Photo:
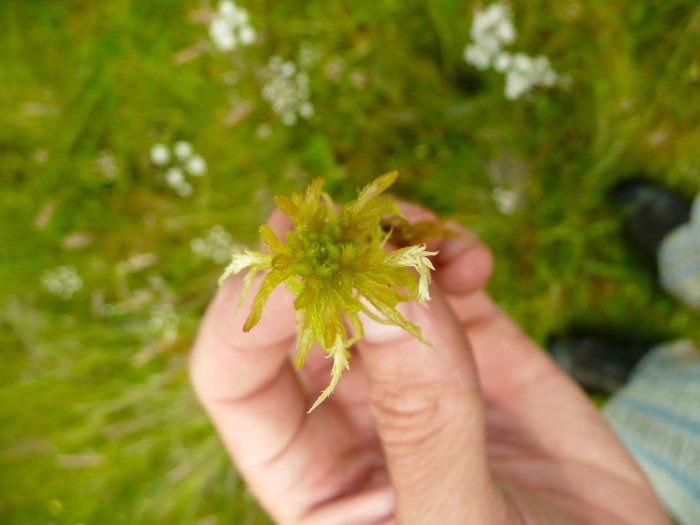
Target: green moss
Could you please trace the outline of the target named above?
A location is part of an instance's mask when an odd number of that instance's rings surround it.
[[[234,254],[220,281],[247,268],[241,300],[245,297],[256,274],[261,271],[266,272],[244,325],[244,332],[252,329],[260,319],[267,299],[275,288],[283,282],[296,296],[294,306],[297,312],[298,336],[295,366],[302,367],[315,341],[334,359],[330,384],[321,394],[310,410],[315,408],[332,393],[343,371],[349,367],[348,348],[364,335],[360,312],[381,323],[396,325],[423,341],[420,328],[404,318],[395,308],[400,302],[414,300],[425,302],[429,300],[430,271],[433,267],[428,257],[438,252],[427,252],[424,245],[406,246],[388,254],[384,248],[390,235],[383,230],[383,218],[390,216],[400,219],[401,215],[397,203],[381,194],[395,182],[398,172],[392,172],[378,178],[361,190],[357,198],[337,209],[331,197],[322,191],[323,179],[315,179],[303,195],[278,196],[274,199],[278,206],[292,221],[293,229],[285,234],[284,243],[267,225],[260,228],[261,240],[269,253],[249,251]],[[414,268],[420,276],[417,282],[408,268]],[[352,333],[345,327],[352,326]]]

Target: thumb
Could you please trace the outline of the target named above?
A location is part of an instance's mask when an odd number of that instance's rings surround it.
[[[412,303],[404,303],[404,316],[422,328],[424,338],[435,348],[427,347],[405,332],[365,319],[365,338],[357,345],[367,372],[371,407],[385,454],[391,479],[396,493],[396,509],[399,522],[413,525],[443,523],[489,523],[496,506],[496,490],[489,473],[485,441],[484,407],[473,357],[462,328],[437,286],[431,288],[432,299],[427,307]]]

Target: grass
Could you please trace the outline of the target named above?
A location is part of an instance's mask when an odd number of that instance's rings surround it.
[[[548,56],[556,70],[571,77],[570,87],[535,92],[529,100],[505,101],[501,76],[472,69],[462,61],[474,4],[454,0],[245,2],[260,37],[256,45],[228,55],[206,51],[207,27],[198,21],[207,6],[194,0],[35,1],[5,0],[0,7],[0,519],[7,524],[268,524],[229,464],[212,429],[193,399],[186,377],[186,353],[223,265],[193,254],[189,242],[220,224],[240,243],[250,243],[272,206],[271,195],[303,188],[311,178],[324,175],[334,196],[349,199],[361,185],[391,168],[402,171],[396,193],[456,218],[476,231],[493,247],[498,265],[490,290],[537,340],[573,324],[613,327],[646,335],[700,338],[698,319],[658,290],[651,266],[625,242],[617,210],[605,200],[606,189],[623,174],[642,169],[657,180],[691,195],[700,188],[700,63],[695,52],[700,38],[700,8],[692,1],[632,2],[621,0],[513,1],[519,50]],[[292,59],[305,41],[322,53],[310,75],[315,117],[288,129],[262,100],[259,72],[273,54]],[[194,195],[182,199],[163,183],[162,172],[148,161],[152,143],[188,139],[207,160],[210,174],[194,182]],[[70,301],[51,296],[40,286],[42,273],[62,265],[73,265],[85,284]],[[512,216],[500,213],[491,196],[495,184],[522,192],[523,204]],[[177,314],[177,336],[166,337],[154,318],[154,310]],[[103,151],[109,151],[117,165],[116,177],[107,179],[95,165]]]

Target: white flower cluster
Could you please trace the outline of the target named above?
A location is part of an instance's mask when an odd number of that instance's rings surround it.
[[[220,225],[216,225],[208,231],[206,235],[202,238],[196,238],[191,241],[190,246],[191,250],[196,254],[202,257],[212,260],[218,264],[222,264],[230,259],[232,253],[236,246],[230,234]]]
[[[111,151],[105,150],[100,152],[95,162],[97,171],[106,179],[111,180],[115,179],[118,173],[118,166],[114,155]]]
[[[78,291],[83,287],[83,281],[77,273],[75,267],[71,266],[61,266],[52,270],[48,270],[42,275],[41,280],[42,286],[46,291],[63,299],[69,299]]]
[[[470,34],[474,42],[465,48],[465,60],[479,69],[484,70],[493,66],[496,58],[502,51],[503,47],[514,43],[517,35],[513,22],[511,9],[505,4],[498,2],[492,4],[483,10],[475,11]]]
[[[464,49],[464,57],[467,62],[480,70],[493,69],[504,74],[506,78],[505,95],[509,100],[516,100],[529,92],[535,87],[552,87],[561,80],[553,70],[548,59],[544,56],[531,57],[523,53],[512,54],[503,48],[514,43],[517,36],[510,7],[503,3],[496,2],[484,9],[475,11],[471,32],[473,42]]]
[[[184,197],[189,195],[193,192],[193,187],[186,179],[187,174],[193,177],[201,177],[206,175],[208,168],[205,159],[200,155],[195,153],[192,146],[189,142],[179,141],[173,145],[172,149],[165,144],[159,143],[153,145],[150,152],[150,158],[152,163],[159,167],[167,168],[164,175],[166,184],[175,190],[180,196]]]
[[[281,117],[283,123],[288,126],[292,126],[297,123],[298,118],[309,119],[314,115],[314,107],[309,101],[310,92],[308,74],[304,71],[299,69],[293,61],[284,61],[278,56],[273,56],[265,68],[263,73],[265,80],[265,84],[262,90],[262,96],[271,106],[273,111]]]
[[[302,69],[308,70],[314,67],[319,63],[323,56],[323,52],[310,42],[306,41],[300,45],[297,56],[297,62]]]
[[[506,189],[499,187],[495,187],[492,192],[492,197],[500,212],[506,215],[512,215],[517,211],[521,203],[521,196],[518,191],[510,189]]]
[[[173,342],[177,338],[180,319],[172,303],[162,302],[153,307],[149,321],[149,326],[150,332],[161,340],[167,343]]]
[[[526,188],[531,175],[531,168],[527,162],[514,156],[507,150],[503,150],[497,157],[489,161],[486,165],[486,170],[493,187],[491,196],[499,211],[505,215],[512,215],[521,209],[526,203]]]
[[[238,6],[232,0],[222,0],[219,4],[216,12],[211,19],[209,26],[209,34],[214,44],[219,51],[225,52],[230,51],[239,46],[248,46],[254,43],[257,38],[257,33],[254,28],[250,25],[248,11]]]
[[[552,69],[548,58],[544,56],[531,57],[523,53],[517,53],[513,55],[503,52],[499,56],[495,66],[496,70],[506,75],[505,97],[514,101],[530,91],[535,87],[554,87],[559,81],[559,76]]]

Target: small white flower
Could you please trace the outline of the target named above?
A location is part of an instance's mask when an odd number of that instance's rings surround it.
[[[551,68],[549,60],[543,56],[532,58],[522,53],[518,53],[513,58],[511,65],[506,71],[506,81],[505,94],[508,99],[514,100],[519,98],[528,92],[534,87],[550,87],[556,84],[558,77]]]
[[[159,148],[151,148],[161,152],[157,153],[156,157],[159,162],[163,162],[166,158],[161,155],[162,151],[167,152],[167,161],[160,165],[167,167],[163,175],[165,183],[179,195],[183,197],[190,196],[193,192],[193,186],[188,180],[187,175],[194,177],[200,177],[206,174],[208,169],[205,159],[200,155],[195,153],[191,143],[184,141],[178,141],[173,146],[174,159],[171,159],[170,152],[172,151],[166,146],[159,143]]]
[[[174,187],[174,188],[178,194],[182,197],[186,197],[192,194],[193,190],[193,187],[187,182],[182,182]]]
[[[184,161],[190,158],[193,154],[193,149],[192,145],[188,142],[184,141],[179,141],[174,144],[173,150],[178,160]]]
[[[207,172],[208,168],[206,162],[202,156],[197,154],[193,156],[187,161],[186,165],[186,169],[189,174],[193,176],[198,177],[204,176]]]
[[[74,266],[61,266],[51,270],[44,272],[41,278],[41,282],[44,289],[48,292],[65,300],[69,299],[78,291],[83,287],[83,283]]]
[[[474,18],[471,31],[472,38],[478,43],[489,40],[496,41],[503,45],[512,44],[515,40],[517,35],[512,20],[512,10],[505,4],[500,2],[496,2],[487,7],[486,9],[475,12]]]
[[[169,162],[171,158],[171,154],[169,149],[166,145],[159,143],[152,145],[150,153],[150,158],[152,163],[157,166],[163,166]]]
[[[508,10],[496,27],[495,34],[499,41],[506,45],[514,43],[516,39],[517,35],[512,19],[512,12]]]
[[[218,9],[212,18],[209,25],[209,34],[216,48],[220,51],[225,52],[233,50],[239,45],[248,46],[255,42],[257,34],[253,27],[250,25],[248,11],[238,6],[232,0],[224,0],[219,3]]]
[[[234,17],[238,9],[236,5],[233,1],[229,0],[223,0],[219,3],[218,10],[219,14],[226,18]]]
[[[149,322],[149,327],[152,332],[157,335],[166,342],[173,342],[177,337],[180,319],[172,304],[168,303],[162,303],[157,305],[153,308]]]
[[[530,74],[534,84],[539,86],[550,87],[554,85],[558,80],[558,75],[552,70],[549,59],[544,56],[537,56],[532,62]]]
[[[96,160],[96,165],[97,169],[106,179],[113,180],[116,176],[118,172],[118,167],[114,155],[109,151],[105,150],[105,151],[100,152]]]
[[[249,26],[245,26],[240,30],[239,37],[241,44],[246,46],[250,45],[256,41],[257,37],[257,33],[253,28]]]
[[[249,18],[248,13],[245,9],[236,6],[225,15],[230,24],[234,27],[241,27],[248,24]]]
[[[520,194],[514,190],[509,190],[497,187],[493,189],[492,197],[498,208],[504,215],[511,215],[516,212],[519,207],[521,200]]]
[[[291,62],[287,61],[282,64],[281,71],[282,75],[286,77],[290,77],[296,73],[297,69],[295,64]]]
[[[530,90],[532,86],[526,76],[521,72],[516,70],[507,72],[506,76],[505,95],[508,100],[515,100],[521,97]]]
[[[193,252],[202,257],[212,260],[218,264],[222,264],[230,258],[235,246],[231,236],[221,225],[217,225],[207,232],[204,238],[196,238],[191,241],[190,246]]]
[[[237,45],[237,41],[234,33],[226,19],[216,18],[211,21],[209,28],[209,34],[216,47],[221,51],[232,51]]]
[[[300,116],[305,119],[308,119],[312,117],[314,113],[314,108],[312,104],[308,102],[305,102],[300,106],[299,111]]]
[[[511,66],[512,62],[512,55],[507,52],[500,52],[496,57],[494,63],[494,69],[499,72],[503,73],[508,70]]]
[[[165,176],[165,180],[168,185],[174,188],[176,188],[185,182],[184,174],[181,168],[177,167],[171,167],[166,171]]]
[[[523,53],[516,53],[512,58],[512,69],[518,71],[522,71],[524,72],[531,69],[533,61],[529,56]]]
[[[466,47],[464,51],[464,58],[466,62],[481,70],[485,70],[490,66],[493,54],[483,47],[474,44]]]
[[[515,40],[517,35],[512,20],[512,11],[507,5],[497,2],[482,10],[477,10],[474,15],[471,31],[473,42],[465,51],[465,59],[480,69],[485,69],[491,65],[494,59],[504,46],[512,44]]]

